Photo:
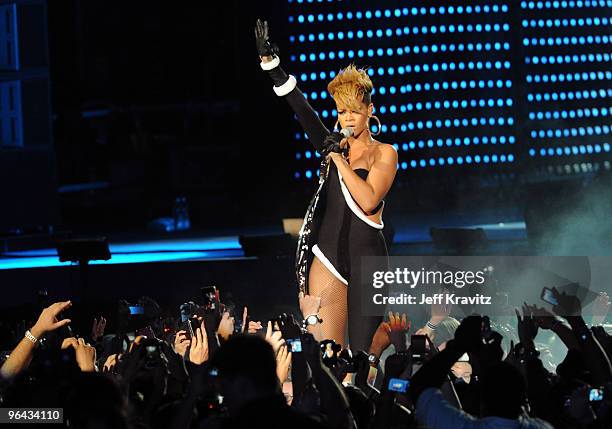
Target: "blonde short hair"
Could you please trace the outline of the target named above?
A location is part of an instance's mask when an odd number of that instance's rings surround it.
[[[353,64],[351,64],[340,71],[328,85],[327,90],[338,105],[345,106],[355,111],[360,111],[362,107],[360,103],[365,103],[367,107],[371,102],[371,93],[373,89],[373,84],[365,69],[358,68]]]

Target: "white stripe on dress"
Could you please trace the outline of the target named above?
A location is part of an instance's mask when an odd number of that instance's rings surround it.
[[[343,178],[338,168],[337,169],[340,181],[341,189],[345,200],[347,204],[356,216],[370,226],[374,228],[379,230],[384,228],[384,223],[381,216],[381,224],[379,224],[366,217],[366,216],[353,199],[350,193],[343,180]],[[382,206],[380,210],[384,209],[384,201],[382,201]]]
[[[312,246],[312,251],[328,270],[345,285],[348,285],[348,281],[341,275],[323,253],[317,245]]]

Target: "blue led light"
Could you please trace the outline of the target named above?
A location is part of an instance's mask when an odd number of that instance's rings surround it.
[[[558,99],[562,100],[589,99],[612,97],[612,89],[601,89],[597,90],[593,89],[591,90],[583,90],[563,92],[556,92],[550,93],[546,92],[542,93],[528,93],[527,98],[529,102],[537,102],[554,100]]]
[[[554,19],[556,20],[548,19],[547,20],[539,19],[523,20],[521,24],[525,28],[529,27],[533,28],[537,27],[542,28],[549,27],[575,27],[598,26],[607,26],[609,21],[607,17],[602,17],[596,22],[590,18],[585,19],[581,18],[577,19],[573,18],[569,19]]]
[[[524,1],[521,2],[521,8],[533,10],[534,9],[559,9],[572,8],[604,7],[608,7],[612,6],[612,1],[603,1],[554,1],[552,2],[548,1],[544,2],[540,1],[536,2],[532,1],[528,2]]]
[[[511,62],[501,56],[510,50],[510,43],[481,38],[471,41],[449,43],[431,39],[428,44],[394,46],[384,43],[367,50],[356,50],[357,54],[337,50],[321,53],[318,48],[295,56],[301,61],[329,60],[351,58],[357,55],[361,58],[401,56],[412,53],[417,55],[442,52],[474,52],[473,60],[431,62],[429,57],[402,65],[394,61],[367,71],[369,75],[381,76],[379,83],[387,83],[376,90],[375,94],[418,93],[424,100],[376,106],[380,114],[397,115],[396,122],[384,127],[394,133],[434,129],[489,126],[494,127],[513,126],[515,119],[497,112],[487,118],[468,110],[460,114],[459,109],[483,109],[513,107],[513,99],[505,97],[474,98],[473,89],[512,88],[512,82],[500,74],[488,73],[485,79],[461,79],[453,76],[427,82],[408,78],[396,87],[388,85],[392,79],[385,76],[465,70],[475,71],[510,70]],[[404,35],[443,32],[492,32],[510,28],[502,23],[469,21],[461,24],[403,26],[391,25],[387,27],[357,30],[362,37],[400,37]],[[371,19],[374,15],[399,18],[415,12],[419,15],[508,12],[508,5],[469,4],[461,6],[434,6],[364,11]],[[606,82],[612,79],[612,73],[605,70],[577,72],[568,67],[571,73],[549,73],[548,69],[529,68],[524,80],[529,84],[588,81]],[[553,110],[562,103],[556,103],[547,110],[538,110],[538,106],[532,106],[528,115],[529,120],[536,121],[584,118],[606,118],[611,112],[607,107],[572,107],[567,110]],[[612,89],[604,88],[561,91],[547,87],[539,87],[541,91],[526,94],[530,103],[539,102],[612,98]],[[589,63],[608,63],[611,55],[601,48],[601,52],[572,53],[560,55],[533,55],[536,49],[525,59],[525,63],[551,65]],[[418,141],[418,147],[434,149],[457,145],[503,144],[514,144],[515,136],[464,136]],[[524,46],[561,46],[595,44],[605,45],[611,41],[608,35],[586,35],[580,36],[527,37],[520,40]],[[437,166],[477,162],[513,162],[515,157],[498,154],[480,155],[476,160],[470,156],[452,157],[450,162],[431,154],[436,157],[399,162],[398,168]],[[602,135],[607,126],[585,124],[581,127],[536,130],[533,138],[560,139],[568,137]],[[609,18],[587,17],[538,19],[535,15],[533,27],[594,26],[609,22]],[[434,113],[429,120],[402,123],[405,113],[417,110],[429,112],[440,110],[456,110],[458,118],[438,118],[439,113]],[[303,82],[328,79],[327,71],[316,70],[314,74],[310,71],[300,75]],[[363,17],[363,12],[334,13],[331,19],[349,19]],[[349,31],[325,32],[325,40],[348,38]],[[462,90],[450,99],[425,92],[439,91]],[[310,38],[308,33],[290,36],[290,41],[303,43]],[[417,148],[417,141],[395,145],[404,151]],[[325,98],[329,94],[308,91],[308,99]],[[589,149],[585,146],[582,153],[604,151],[604,146],[594,145]],[[573,149],[565,145],[561,152],[555,148],[553,156],[572,153]],[[536,156],[539,148],[529,148],[529,156]],[[483,52],[500,52],[500,55],[482,56]],[[321,116],[326,119],[329,111],[321,110]],[[319,33],[314,32],[313,41],[321,38]],[[326,13],[321,17],[330,19],[330,14]],[[472,76],[483,76],[474,72]]]

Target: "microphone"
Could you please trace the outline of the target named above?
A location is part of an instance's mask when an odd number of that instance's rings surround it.
[[[346,146],[343,150],[341,147],[341,143],[350,137],[354,135],[354,129],[350,127],[346,128],[342,128],[339,132],[333,131],[335,135],[331,135],[326,138],[324,142],[324,148],[322,154],[326,155],[332,152],[340,153],[344,152],[348,150],[348,142],[346,142]],[[335,140],[338,138],[337,134],[340,134],[342,138],[340,141]]]
[[[344,138],[348,138],[354,135],[354,129],[349,127],[350,128],[342,128],[340,131]]]

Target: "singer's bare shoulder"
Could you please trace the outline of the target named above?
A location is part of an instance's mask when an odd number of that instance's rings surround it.
[[[381,162],[392,164],[395,169],[398,159],[398,155],[397,151],[394,146],[390,144],[384,143],[374,140],[375,145],[374,148],[375,153],[374,156],[376,161],[383,161]]]

